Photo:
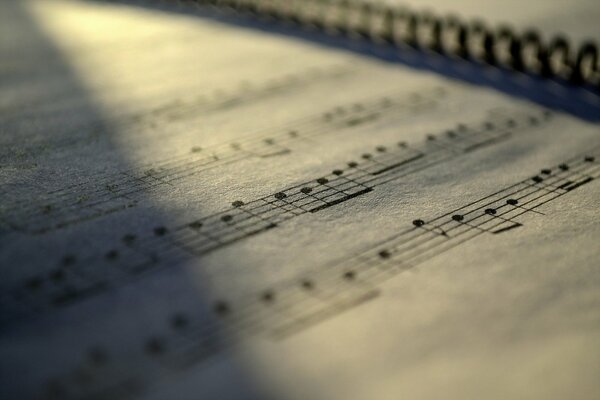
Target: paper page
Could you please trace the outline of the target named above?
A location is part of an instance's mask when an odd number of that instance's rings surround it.
[[[600,301],[598,261],[599,125],[487,89],[293,38],[225,24],[195,15],[102,2],[28,1],[2,3],[0,203],[0,398],[5,399],[550,399],[591,399],[600,395]]]

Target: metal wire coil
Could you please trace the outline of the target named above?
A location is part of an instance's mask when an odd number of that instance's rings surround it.
[[[557,35],[546,42],[535,29],[518,33],[506,25],[495,29],[478,20],[468,22],[456,16],[440,16],[427,12],[414,11],[405,7],[389,4],[379,4],[362,0],[176,0],[180,3],[214,7],[260,18],[290,23],[335,34],[357,37],[376,42],[389,44],[400,48],[406,46],[472,61],[487,65],[500,67],[537,76],[565,81],[575,85],[585,85],[600,89],[600,76],[597,44],[591,41],[584,42],[575,49],[563,35]]]

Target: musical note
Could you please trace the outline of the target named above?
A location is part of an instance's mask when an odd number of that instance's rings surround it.
[[[125,243],[122,250],[108,249],[106,253],[112,257],[94,257],[80,261],[80,281],[68,279],[70,293],[65,302],[55,301],[55,294],[43,291],[27,292],[25,283],[16,291],[29,293],[21,299],[26,303],[33,303],[36,309],[54,308],[74,302],[128,282],[143,273],[161,268],[163,259],[167,257],[201,256],[274,229],[289,220],[308,213],[315,214],[342,203],[367,195],[378,187],[398,179],[468,153],[455,150],[462,139],[456,136],[454,146],[429,146],[429,139],[412,147],[405,143],[389,146],[377,146],[373,152],[361,154],[360,162],[352,161],[328,174],[251,201],[239,200],[233,201],[226,210],[192,220],[178,226],[157,228],[152,232]],[[481,226],[472,224],[481,216],[472,217],[470,212],[457,212],[443,222],[420,219],[413,220],[413,228],[438,236],[447,241],[468,229],[485,230]],[[489,129],[485,123],[478,127],[470,128],[464,140],[473,141],[478,134],[489,135]],[[112,273],[98,278],[96,270],[105,271],[104,267],[93,267],[107,262]],[[514,122],[509,130],[529,129],[526,116],[524,126]],[[42,274],[28,279],[49,280]],[[504,132],[503,124],[499,120],[496,124],[500,132]]]
[[[319,68],[313,68],[287,76],[286,79],[278,80],[274,84],[268,81],[255,83],[249,87],[239,87],[231,89],[218,89],[214,92],[219,96],[197,96],[172,100],[165,104],[150,107],[141,111],[126,112],[118,111],[107,120],[88,120],[72,127],[71,131],[63,132],[61,138],[53,138],[51,147],[65,149],[70,147],[94,144],[99,138],[106,137],[106,126],[128,132],[128,138],[137,137],[143,133],[147,136],[150,129],[156,129],[156,124],[204,115],[208,115],[228,110],[235,106],[239,106],[252,103],[278,95],[288,91],[320,83],[324,80],[339,79],[356,72],[353,67],[343,64]],[[57,107],[54,101],[36,106],[34,115],[25,115],[21,112],[14,115],[14,122],[10,119],[5,121],[6,124],[17,123],[25,118],[35,119],[38,125],[43,126],[46,119],[53,118],[55,109],[44,110],[49,106]],[[29,157],[36,157],[47,150],[50,146],[46,139],[41,139],[35,134],[26,142],[30,143],[27,147],[19,146],[21,153]],[[13,158],[15,151],[0,152],[0,159],[5,161]],[[76,132],[88,132],[83,135],[79,134],[75,135]]]
[[[234,301],[219,299],[212,304],[211,319],[204,313],[185,313],[175,310],[165,325],[169,327],[161,336],[150,333],[141,342],[145,350],[143,357],[160,362],[163,367],[173,370],[189,367],[206,361],[232,343],[234,335],[242,330],[245,334],[264,335],[276,340],[292,335],[328,318],[377,297],[380,293],[377,285],[382,281],[407,270],[453,247],[474,239],[480,235],[504,233],[524,225],[515,218],[531,213],[537,208],[574,190],[565,185],[592,181],[600,175],[600,168],[592,156],[579,156],[546,171],[546,185],[563,188],[558,191],[532,185],[529,178],[446,214],[426,220],[414,219],[408,228],[398,234],[385,239],[363,251],[325,267],[321,266],[313,271],[268,287],[252,297]],[[115,386],[107,371],[97,377],[96,383],[87,388],[88,393],[111,393]],[[80,368],[86,368],[109,357],[106,349],[91,347]],[[53,381],[54,389],[61,385],[68,387],[73,375],[64,375],[62,380]],[[135,371],[124,375],[135,380]],[[118,365],[118,354],[110,354],[116,359],[114,363]],[[280,200],[287,198],[279,194]],[[119,368],[115,365],[106,368]]]
[[[135,207],[148,198],[148,193],[196,177],[202,172],[252,158],[266,159],[290,154],[294,143],[307,140],[314,140],[321,135],[340,133],[339,121],[351,117],[352,113],[339,113],[343,106],[338,106],[336,115],[325,122],[320,115],[308,117],[289,123],[294,128],[281,127],[245,137],[233,143],[225,143],[210,147],[193,146],[188,154],[173,157],[141,168],[137,171],[98,177],[91,182],[80,183],[48,193],[31,202],[24,204],[20,201],[7,205],[0,218],[13,229],[33,234],[40,234],[88,221]],[[377,110],[378,115],[394,118],[414,112],[423,104],[433,105],[445,95],[436,88],[434,88],[419,97],[417,102],[411,96],[401,95],[392,98],[383,104],[379,98],[366,100],[361,108],[361,112],[373,112]]]

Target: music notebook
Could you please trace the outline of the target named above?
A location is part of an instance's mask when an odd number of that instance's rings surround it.
[[[286,399],[591,399],[600,397],[600,162],[600,77],[598,57],[600,6],[594,1],[553,2],[479,1],[288,0],[138,1],[10,0],[0,2],[0,399],[149,399]]]

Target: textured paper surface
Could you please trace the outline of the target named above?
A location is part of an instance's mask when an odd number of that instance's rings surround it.
[[[591,399],[600,396],[599,279],[598,264],[599,126],[497,92],[296,39],[223,24],[209,19],[146,8],[96,2],[2,2],[1,45],[0,224],[0,397],[4,399],[122,399],[399,399]]]

